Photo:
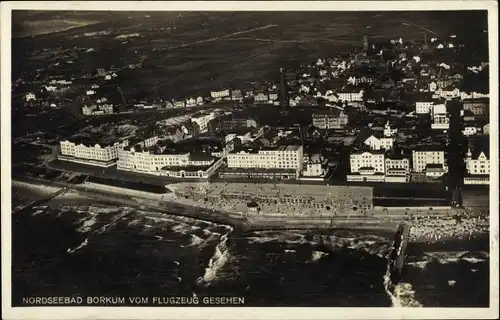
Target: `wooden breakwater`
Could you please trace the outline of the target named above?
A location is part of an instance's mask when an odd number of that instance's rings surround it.
[[[402,222],[399,226],[396,232],[393,244],[393,248],[390,254],[388,261],[388,267],[390,279],[393,285],[400,281],[403,269],[406,256],[406,251],[408,243],[409,238],[410,228],[408,224]]]
[[[65,187],[45,197],[35,200],[28,204],[12,212],[18,214],[24,212],[28,212],[34,207],[42,205],[48,202],[58,196],[68,191]]]

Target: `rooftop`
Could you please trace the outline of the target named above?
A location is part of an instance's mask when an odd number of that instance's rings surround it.
[[[182,171],[189,172],[193,172],[204,171],[211,167],[209,166],[211,165],[208,165],[204,166],[165,166],[160,169],[163,171],[174,171],[178,172]]]
[[[440,145],[425,145],[419,144],[415,146],[414,145],[413,151],[422,152],[444,152],[446,148],[446,147],[444,144]]]
[[[89,136],[75,136],[68,139],[67,140],[77,145],[83,144],[83,145],[92,147],[98,144],[102,147],[107,147],[119,142],[123,141],[123,139],[119,139],[114,137],[109,137],[98,135],[91,135],[93,136],[87,135]]]
[[[333,109],[323,109],[314,111],[312,115],[314,119],[314,117],[322,117],[329,116],[338,117],[340,114],[341,112],[342,111],[336,108],[331,108]]]
[[[295,174],[296,170],[294,169],[274,168],[230,168],[226,167],[221,170],[221,171],[226,172],[252,172],[257,173],[255,172],[274,173],[284,173]]]
[[[256,148],[252,148],[243,146],[236,148],[230,153],[238,153],[242,152],[251,153],[259,153],[259,151],[282,151],[286,152],[297,151],[302,147],[299,145],[280,145],[282,146],[274,147],[261,147],[260,149]]]
[[[489,98],[476,98],[474,99],[470,98],[472,99],[464,99],[463,102],[464,104],[475,103],[484,103],[488,104],[489,102]]]
[[[204,154],[191,154],[190,156],[190,160],[193,161],[210,161],[215,160],[215,157],[210,155]]]

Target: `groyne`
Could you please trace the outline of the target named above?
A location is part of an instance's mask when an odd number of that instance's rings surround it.
[[[393,248],[388,259],[388,269],[390,280],[392,284],[396,284],[400,281],[403,270],[405,260],[406,256],[406,251],[408,244],[410,229],[409,225],[405,223],[401,223],[398,228],[396,232],[393,244]]]
[[[34,207],[42,205],[48,202],[54,198],[67,192],[67,188],[63,188],[45,197],[35,200],[28,204],[12,212],[18,214],[24,212],[26,212],[30,210]]]

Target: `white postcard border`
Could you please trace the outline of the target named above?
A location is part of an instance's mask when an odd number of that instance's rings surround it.
[[[2,247],[2,316],[6,319],[195,319],[261,319],[265,318],[296,319],[334,319],[338,318],[359,319],[421,319],[425,318],[440,319],[467,318],[474,319],[498,318],[499,285],[498,278],[498,239],[499,235],[498,212],[499,168],[498,155],[498,108],[492,108],[490,118],[490,147],[491,163],[490,198],[490,308],[270,308],[226,307],[222,308],[200,307],[179,307],[175,308],[147,307],[23,307],[11,308],[11,213],[11,144],[10,134],[11,124],[10,106],[11,100],[11,56],[11,10],[27,9],[34,10],[97,10],[152,11],[164,10],[177,11],[316,11],[322,10],[345,11],[387,11],[456,10],[488,10],[489,57],[490,69],[490,106],[498,106],[498,7],[496,1],[311,1],[187,1],[157,2],[149,1],[141,2],[125,1],[119,2],[47,1],[0,2],[1,60],[1,161],[2,187],[1,191],[2,225],[1,239]]]

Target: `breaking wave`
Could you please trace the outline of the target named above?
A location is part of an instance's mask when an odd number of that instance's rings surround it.
[[[76,230],[81,233],[86,233],[91,231],[92,230],[92,226],[96,224],[98,221],[96,215],[92,215],[88,217],[86,217],[78,221],[77,223],[81,223],[81,226]]]
[[[313,251],[312,254],[311,258],[311,262],[317,261],[318,260],[322,258],[323,257],[328,255],[329,254],[322,251]]]
[[[459,251],[455,252],[427,252],[422,255],[418,257],[408,257],[407,265],[423,269],[430,263],[445,264],[449,264],[462,262],[466,262],[474,264],[488,261],[489,257],[489,253],[484,251],[477,251],[473,252],[463,251]]]
[[[221,269],[230,261],[231,257],[230,249],[228,243],[229,239],[227,234],[222,236],[220,241],[215,247],[214,253],[210,259],[208,265],[205,269],[204,275],[197,280],[197,285],[203,285],[208,286],[212,282],[217,279],[218,274]]]
[[[206,241],[206,240],[198,236],[193,234],[192,236],[191,234],[191,240],[189,246],[191,247],[195,247],[200,245]]]
[[[383,278],[384,288],[389,297],[394,308],[409,307],[422,307],[422,304],[416,300],[415,296],[415,292],[411,284],[407,283],[400,282],[394,285],[391,280],[390,267],[389,262],[387,266],[387,270]]]
[[[71,254],[84,247],[88,245],[88,238],[86,238],[82,243],[73,249],[69,248],[67,250],[68,253]]]
[[[88,32],[83,34],[83,36],[88,37],[104,35],[108,35],[112,32],[108,31],[97,31],[95,32]]]
[[[132,33],[130,34],[124,34],[116,36],[115,39],[124,39],[132,37],[137,37],[141,35],[138,33]]]
[[[406,307],[423,307],[421,303],[415,299],[415,291],[412,286],[411,284],[407,283],[399,282],[401,283],[396,284],[394,288],[394,295],[397,301],[399,301],[399,306]]]
[[[40,214],[44,212],[44,210],[37,210],[31,215],[35,216]]]

